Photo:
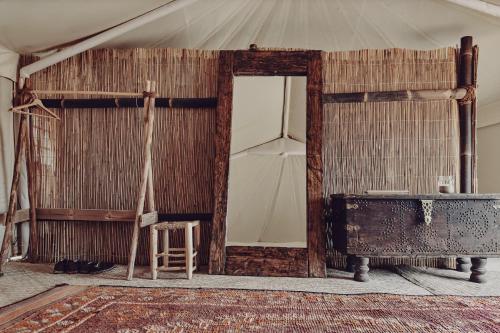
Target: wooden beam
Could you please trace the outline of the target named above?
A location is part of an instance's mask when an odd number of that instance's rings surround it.
[[[308,271],[307,248],[264,247],[252,246],[227,246],[226,274],[231,275],[269,276],[294,277],[308,277]]]
[[[111,210],[89,209],[71,209],[49,208],[37,208],[36,211],[38,220],[43,221],[87,221],[91,222],[95,221],[112,222],[126,222],[130,223],[135,221],[135,211],[131,210]],[[151,212],[158,215],[158,221],[194,221],[198,220],[205,221],[211,220],[213,215],[210,213],[164,213]],[[25,209],[17,211],[14,223],[29,222],[29,209]],[[152,217],[149,213],[141,215],[148,219]],[[5,218],[6,213],[0,214],[0,221]]]
[[[14,224],[16,224],[30,221],[30,210],[28,209],[23,209],[15,211],[12,222]],[[0,224],[3,225],[5,224],[5,220],[7,215],[7,213],[1,213],[0,216]]]
[[[342,93],[323,94],[323,103],[351,103],[374,102],[410,101],[441,100],[461,100],[466,94],[466,89],[462,88],[456,88],[458,89],[436,90],[408,90],[396,91],[374,92]]]
[[[241,50],[239,51],[234,51],[234,66],[233,71],[235,75],[268,76],[305,76],[307,72],[308,51],[255,51]]]
[[[219,57],[218,86],[218,102],[216,118],[215,151],[215,164],[214,185],[213,189],[214,193],[214,204],[210,247],[209,270],[209,274],[223,274],[225,269],[225,250],[226,228],[227,199],[230,149],[233,88],[233,65],[234,59],[232,51],[221,51]]]
[[[322,151],[322,133],[323,115],[322,92],[322,59],[320,51],[311,51],[309,54],[307,77],[307,91],[306,146],[307,181],[306,185],[307,193],[307,242],[309,273],[309,277],[326,277],[326,247],[325,243],[326,235],[326,228],[323,222],[324,203],[323,194],[323,174]]]
[[[47,221],[104,221],[127,222],[131,222],[135,220],[135,211],[131,210],[113,210],[91,209],[70,209],[48,208],[37,208],[36,212],[38,220]]]
[[[36,184],[36,178],[37,174],[36,170],[35,155],[34,130],[33,117],[29,117],[28,122],[28,149],[26,154],[28,187],[29,211],[29,216],[30,220],[29,229],[28,257],[31,262],[38,262],[38,232],[36,210],[37,201]],[[27,79],[25,85],[29,82]]]
[[[80,109],[91,108],[114,108],[118,107],[127,108],[144,108],[144,98],[95,98],[93,99],[41,99],[44,105],[49,108],[58,108],[71,109],[76,108]],[[207,98],[156,98],[154,105],[155,107],[166,108],[215,108],[217,105],[217,98],[213,97]]]
[[[130,248],[129,261],[127,271],[127,280],[131,280],[133,277],[135,262],[139,238],[140,226],[140,218],[143,213],[146,196],[148,179],[149,181],[150,170],[152,163],[152,145],[154,122],[154,107],[149,98],[145,98],[145,128],[144,135],[143,164],[141,177],[141,181],[138,193],[137,204]],[[156,81],[147,81],[146,92],[150,92],[154,95],[156,91]]]
[[[472,101],[468,101],[459,103],[460,135],[460,154],[461,158],[460,169],[460,192],[465,193],[472,193]],[[465,87],[472,86],[473,82],[473,67],[472,63],[473,57],[473,41],[471,36],[466,36],[461,39],[460,57],[459,86]]]

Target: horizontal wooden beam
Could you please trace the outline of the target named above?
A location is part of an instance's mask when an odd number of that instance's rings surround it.
[[[135,211],[131,210],[111,210],[89,209],[71,209],[49,208],[37,208],[37,220],[56,221],[100,221],[123,222],[134,222],[135,218]],[[168,214],[159,214],[156,212],[152,212],[141,215],[148,221],[154,219],[154,215],[156,215],[158,221],[184,221],[199,220],[204,221],[211,220],[212,214],[208,213]]]
[[[22,209],[16,211],[13,220],[13,224],[19,223],[26,222],[30,220],[29,209]],[[0,225],[4,225],[5,224],[5,220],[7,213],[1,213],[0,216]]]
[[[239,50],[234,52],[234,62],[233,71],[234,75],[268,76],[303,76],[307,75],[307,67],[309,56],[308,51],[283,51],[261,50],[255,51]]]
[[[66,109],[79,108],[115,108],[119,107],[126,108],[144,108],[144,98],[89,98],[87,99],[41,99],[44,105],[49,108],[62,108]],[[164,108],[216,108],[217,104],[217,98],[213,97],[208,98],[155,98],[155,107]]]
[[[71,209],[49,208],[36,208],[37,220],[72,221],[105,221],[128,222],[133,222],[135,219],[135,211],[131,210],[113,210],[91,209]]]
[[[323,104],[332,103],[351,103],[374,102],[408,101],[440,100],[458,100],[464,98],[467,92],[465,88],[456,88],[458,89],[438,90],[405,90],[397,91],[375,92],[340,93],[323,94]]]

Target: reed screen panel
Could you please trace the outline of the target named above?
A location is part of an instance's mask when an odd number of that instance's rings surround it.
[[[323,138],[324,194],[325,198],[334,193],[362,193],[367,190],[407,190],[411,193],[434,193],[438,191],[438,176],[453,176],[458,189],[460,167],[459,144],[459,123],[457,102],[453,100],[436,100],[432,101],[399,101],[356,103],[334,103],[324,104]],[[456,48],[446,48],[429,51],[420,51],[399,49],[379,50],[367,50],[323,53],[323,93],[379,92],[384,91],[437,89],[451,89],[457,86]],[[328,235],[328,255],[331,265],[344,265],[344,259],[336,254],[331,247],[331,237]],[[440,261],[436,259],[410,260],[413,264],[435,265]],[[372,264],[396,263],[407,262],[404,260],[381,259]]]
[[[144,142],[143,129],[143,108],[107,108],[103,109],[55,109],[61,122],[33,119],[37,188],[37,206],[47,208],[103,209],[135,210],[141,173]],[[218,51],[208,51],[164,49],[101,49],[87,51],[33,75],[31,82],[34,90],[67,90],[143,92],[147,80],[155,80],[157,84],[157,97],[217,97]],[[213,182],[215,117],[215,108],[180,109],[156,108],[152,151],[153,173],[156,207],[160,213],[212,213]],[[112,259],[116,262],[126,263],[132,228],[132,223],[40,221],[40,258],[45,261],[54,261],[61,257],[96,259]],[[137,261],[147,263],[147,243],[143,236]],[[40,95],[39,98],[76,98],[74,95]],[[22,63],[32,63],[34,58],[24,57]]]

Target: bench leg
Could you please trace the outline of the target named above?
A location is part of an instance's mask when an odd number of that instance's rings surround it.
[[[352,255],[348,255],[346,259],[346,265],[345,270],[348,272],[355,272],[356,258],[356,257]]]
[[[150,260],[151,278],[154,280],[158,279],[157,278],[158,259],[156,255],[158,252],[158,232],[155,228],[153,224],[150,227]]]
[[[471,266],[471,258],[469,257],[457,257],[456,260],[456,270],[460,272],[470,272]]]
[[[191,223],[187,223],[185,227],[185,264],[187,276],[188,279],[192,279],[193,271],[193,227]]]
[[[472,263],[470,279],[470,281],[478,283],[485,283],[486,281],[486,275],[487,269],[486,271],[487,258],[483,258],[474,257],[471,261]]]
[[[356,261],[355,270],[354,280],[361,282],[365,282],[369,281],[369,277],[368,273],[369,269],[368,266],[369,262],[369,258],[367,257],[358,257]]]

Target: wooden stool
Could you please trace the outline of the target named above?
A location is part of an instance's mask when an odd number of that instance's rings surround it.
[[[200,239],[200,226],[199,221],[184,221],[180,222],[161,222],[150,226],[150,257],[151,275],[153,280],[157,279],[157,273],[160,271],[186,271],[188,279],[191,279],[193,272],[197,267],[196,257]],[[169,248],[169,230],[179,230],[184,228],[185,240],[184,248]],[[163,238],[163,252],[158,253],[158,233],[162,230]],[[158,268],[158,258],[163,257],[163,265]],[[184,266],[173,266],[178,264],[184,264]],[[193,242],[193,228],[194,230],[194,245]]]

